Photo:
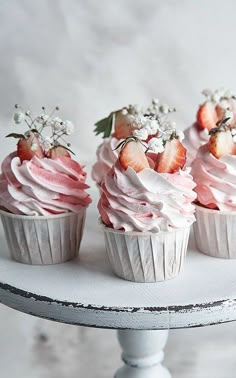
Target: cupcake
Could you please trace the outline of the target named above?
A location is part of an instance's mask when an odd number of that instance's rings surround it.
[[[229,90],[221,89],[215,90],[214,92],[206,89],[202,93],[206,98],[204,102],[199,107],[197,114],[197,118],[195,123],[185,130],[185,134],[184,145],[187,150],[187,164],[189,167],[196,156],[199,147],[203,145],[208,142],[209,136],[209,131],[215,127],[216,123],[222,119],[224,115],[225,109],[230,109],[235,115],[234,117],[236,121],[236,106],[235,97]]]
[[[11,257],[17,261],[29,264],[49,264],[60,263],[71,259],[78,255],[79,248],[82,236],[86,209],[92,200],[86,191],[89,187],[86,183],[86,174],[83,167],[71,157],[72,152],[69,148],[70,144],[64,144],[64,137],[72,132],[73,124],[69,121],[63,121],[52,113],[48,117],[43,106],[44,113],[34,119],[30,112],[24,112],[20,106],[16,105],[17,110],[14,116],[15,124],[25,123],[29,130],[22,134],[12,133],[6,137],[13,137],[18,139],[16,151],[9,154],[2,162],[0,180],[0,213]],[[44,136],[46,130],[51,136]]]
[[[209,142],[199,148],[197,155],[192,164],[192,173],[196,186],[195,190],[197,194],[196,213],[197,222],[193,225],[197,248],[202,252],[213,257],[228,258],[236,258],[236,239],[235,235],[236,221],[236,126],[234,123],[234,114],[227,110],[223,119],[218,123],[216,127],[210,130],[210,135]]]
[[[96,152],[97,160],[92,169],[92,178],[100,188],[104,176],[115,163],[118,157],[118,153],[116,147],[122,140],[134,134],[135,130],[139,130],[142,126],[142,118],[144,115],[155,116],[160,115],[158,116],[166,115],[170,110],[166,104],[160,104],[158,99],[153,99],[151,105],[148,107],[143,109],[138,105],[130,105],[119,110],[111,112],[109,116],[99,121],[95,125],[95,135],[102,134],[104,140],[98,147]],[[157,134],[156,126],[153,127],[150,121],[149,130],[149,139]]]
[[[106,247],[112,269],[116,275],[124,279],[137,282],[152,282],[168,280],[177,276],[183,267],[187,248],[190,226],[195,221],[193,200],[197,197],[193,189],[195,185],[190,174],[190,168],[184,169],[186,158],[186,150],[181,143],[182,133],[168,127],[168,132],[163,128],[163,124],[157,116],[143,116],[143,127],[138,131],[140,132],[152,122],[158,130],[158,137],[153,138],[149,146],[135,136],[129,137],[118,145],[119,156],[114,166],[109,170],[104,179],[101,186],[102,193],[98,205],[102,226],[104,230]]]

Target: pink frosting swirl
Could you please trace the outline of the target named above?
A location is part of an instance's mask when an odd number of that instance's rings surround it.
[[[185,137],[184,141],[183,139],[183,144],[187,150],[187,166],[190,166],[195,157],[196,157],[198,149],[207,142],[208,142],[209,138],[209,133],[207,129],[205,129],[201,130],[196,122],[193,125],[188,128],[184,131]]]
[[[109,171],[105,177],[101,187],[102,191],[102,195],[98,203],[98,207],[102,220],[106,225],[118,230],[131,231],[149,231],[154,232],[170,230],[172,228],[179,228],[191,225],[195,221],[194,212],[194,207],[191,203],[196,199],[196,194],[193,190],[195,184],[190,173],[190,167],[185,170],[180,170],[173,174],[164,173],[160,174],[150,168],[145,169],[137,174],[130,166],[125,172],[117,161],[114,167]]]
[[[209,152],[207,143],[199,149],[196,159],[192,162],[192,175],[197,185],[195,189],[197,193],[198,201],[203,205],[209,208],[217,208],[223,211],[236,211],[236,156],[230,155],[225,155],[218,159]]]
[[[15,152],[5,158],[2,164],[2,173],[0,176],[0,206],[15,214],[36,215],[45,215],[58,214],[66,212],[78,212],[83,208],[88,206],[91,201],[90,195],[86,193],[85,189],[90,188],[85,184],[86,174],[81,165],[72,159],[64,157],[54,159],[33,157],[30,161],[25,161],[21,163]]]
[[[109,170],[115,163],[118,157],[118,153],[115,149],[117,145],[120,141],[114,137],[110,136],[112,137],[107,138],[98,146],[96,154],[97,156],[97,162],[93,165],[92,170],[92,177],[95,182],[99,185],[100,185],[105,175]]]

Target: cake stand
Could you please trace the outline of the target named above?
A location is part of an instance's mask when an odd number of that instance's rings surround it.
[[[103,235],[97,223],[97,212],[94,205],[88,211],[85,232],[79,260],[52,266],[34,266],[24,265],[13,261],[8,257],[5,239],[1,227],[0,268],[0,302],[12,308],[39,317],[65,323],[93,327],[117,329],[119,342],[123,350],[122,357],[124,364],[116,373],[115,378],[169,378],[170,374],[162,364],[163,350],[168,337],[168,329],[203,326],[236,320],[236,260],[223,260],[206,256],[196,251],[193,241],[190,242],[185,269],[177,278],[166,282],[145,284],[128,282],[117,277],[112,273],[105,253]]]

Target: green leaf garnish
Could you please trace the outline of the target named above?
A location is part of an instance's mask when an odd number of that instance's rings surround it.
[[[228,120],[229,122],[230,118],[231,117],[228,117],[224,119],[220,122],[223,124],[227,123]]]
[[[101,120],[95,123],[95,127],[96,126],[94,131],[96,135],[104,133],[103,134],[103,138],[108,138],[111,134],[112,130],[115,120],[115,114],[113,111],[108,117]]]
[[[6,134],[6,138],[10,137],[17,138],[24,138],[25,140],[25,136],[22,134],[15,133],[11,133],[7,135]]]
[[[74,155],[76,154],[70,149],[66,146],[61,145],[61,147],[62,147]]]
[[[114,150],[114,151],[118,149],[122,149],[128,142],[133,141],[141,143],[145,148],[146,149],[145,154],[148,150],[147,146],[143,143],[142,142],[141,140],[134,136],[130,136],[123,140],[119,143],[118,144]]]

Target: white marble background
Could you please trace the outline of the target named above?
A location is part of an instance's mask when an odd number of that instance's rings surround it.
[[[1,150],[5,153],[14,148],[14,140],[6,146],[2,136],[12,127],[11,116],[14,103],[20,103],[26,108],[38,111],[43,104],[50,108],[59,103],[62,110],[61,114],[70,119],[76,124],[76,133],[73,137],[73,148],[84,162],[94,159],[96,147],[100,140],[93,135],[93,123],[111,110],[130,103],[146,104],[154,96],[162,99],[177,108],[179,125],[184,129],[194,120],[197,106],[202,101],[201,90],[205,87],[215,88],[221,86],[236,88],[235,66],[236,50],[234,45],[236,32],[236,4],[234,0],[207,0],[203,1],[187,0],[98,0],[33,0],[0,0],[0,95]]]
[[[221,86],[236,89],[235,65],[236,61],[235,39],[236,31],[236,0],[207,0],[203,1],[187,0],[86,0],[0,0],[0,162],[15,146],[13,139],[7,145],[3,137],[15,128],[11,120],[14,104],[18,103],[37,112],[43,104],[49,108],[59,104],[62,110],[61,114],[76,123],[76,132],[73,138],[73,148],[81,161],[91,163],[95,158],[95,150],[100,140],[93,135],[93,125],[96,120],[104,116],[111,110],[130,103],[147,104],[151,97],[158,97],[178,109],[177,117],[180,128],[185,128],[194,120],[197,106],[202,101],[201,90],[205,87],[215,88]],[[109,378],[119,364],[118,345],[111,331],[85,329],[51,323],[23,315],[0,305],[0,378],[72,378],[82,376],[88,378]],[[234,378],[236,354],[235,326],[233,324],[198,330],[178,331],[173,332],[168,345],[166,363],[176,378]]]

